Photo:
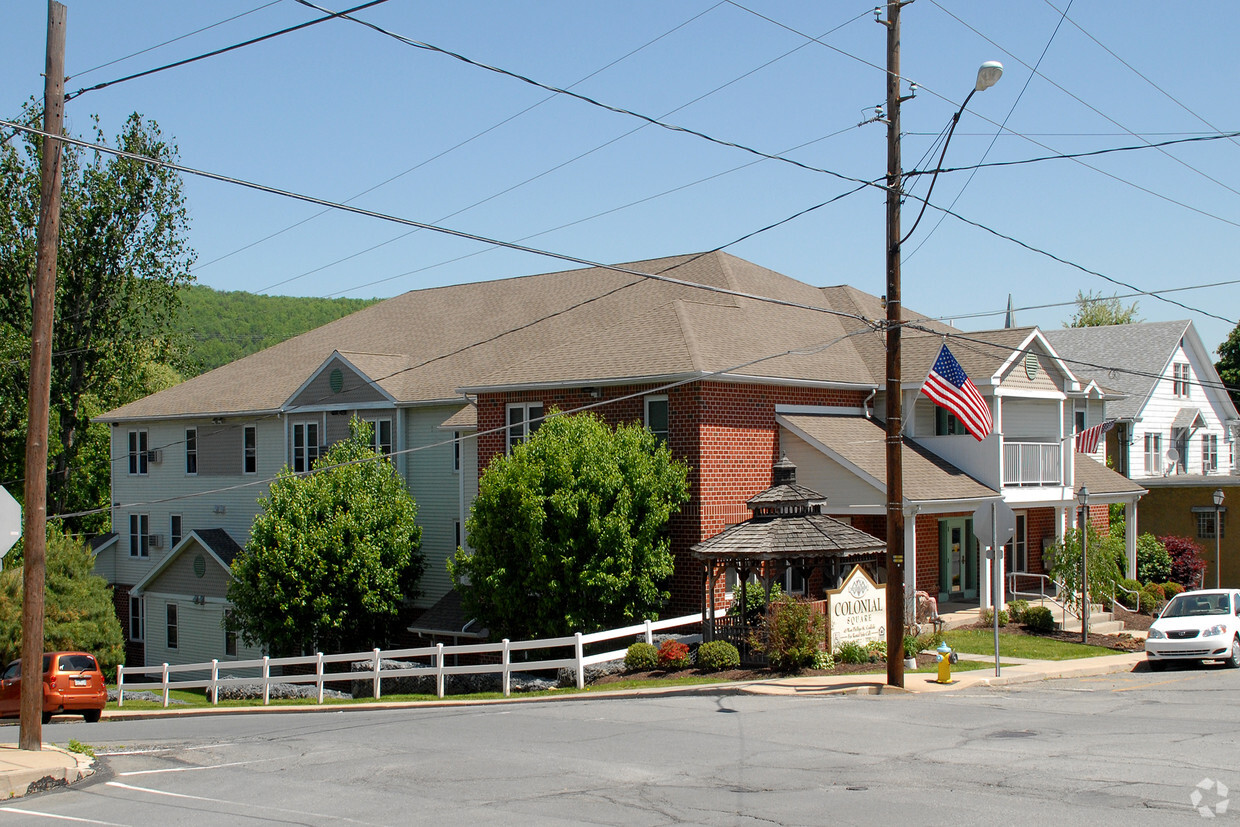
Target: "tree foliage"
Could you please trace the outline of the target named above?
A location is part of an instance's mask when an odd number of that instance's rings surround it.
[[[1220,359],[1215,366],[1222,381],[1226,386],[1234,403],[1240,407],[1240,324],[1230,332],[1228,338],[1217,348]]]
[[[1137,315],[1138,305],[1137,301],[1125,307],[1117,297],[1105,297],[1100,293],[1078,291],[1076,302],[1077,308],[1072,317],[1064,326],[1070,328],[1101,326],[1132,323],[1141,321]]]
[[[106,670],[123,661],[123,635],[113,604],[112,590],[103,578],[93,574],[93,558],[89,550],[77,540],[62,533],[53,524],[47,537],[44,601],[44,651],[79,650],[93,653]],[[5,568],[0,575],[0,662],[6,663],[20,656],[23,601],[23,573],[20,548],[15,548],[4,558]]]
[[[1092,526],[1088,526],[1086,564],[1090,602],[1108,605],[1116,590],[1116,583],[1120,582],[1124,558],[1123,535],[1101,536]],[[1061,583],[1069,593],[1079,594],[1081,586],[1081,532],[1074,528],[1067,531],[1062,542],[1058,542],[1051,548],[1052,562],[1049,572],[1050,576]]]
[[[1171,560],[1171,568],[1168,580],[1179,584],[1186,589],[1200,588],[1207,565],[1205,558],[1207,554],[1201,545],[1189,538],[1171,535],[1156,538],[1158,542],[1164,546]]]
[[[377,455],[371,447],[371,426],[355,418],[350,424],[350,437],[335,444],[315,463],[313,473],[297,475],[285,467],[260,503],[261,510],[254,522],[249,543],[232,565],[234,580],[227,594],[234,607],[229,626],[250,645],[259,644],[275,655],[293,654],[313,645],[321,651],[359,651],[385,645],[393,638],[408,602],[416,598],[425,563],[420,546],[421,530],[416,524],[416,504],[390,461]]]
[[[466,530],[472,553],[460,548],[448,568],[461,589],[464,608],[495,634],[511,637],[557,636],[627,625],[655,615],[669,593],[662,587],[674,568],[665,526],[688,497],[687,466],[673,459],[667,447],[642,425],[630,424],[611,429],[597,415],[551,416],[532,437],[507,455],[494,458],[482,477]]]
[[[127,159],[64,145],[62,152],[63,176],[51,385],[51,430],[49,438],[49,513],[105,508],[109,502],[108,431],[106,424],[91,425],[89,417],[143,396],[151,390],[151,380],[168,381],[168,373],[153,366],[179,364],[177,343],[168,337],[168,326],[177,306],[179,289],[189,281],[193,255],[186,243],[188,221],[178,172]],[[35,282],[42,140],[28,136],[0,145],[0,399],[0,475],[20,499],[24,474],[32,296]],[[158,125],[135,114],[128,118],[115,142],[121,150],[169,161],[177,159],[177,149],[163,138]],[[79,529],[98,530],[106,526],[107,512],[70,523]],[[42,125],[36,107],[28,103],[21,118],[26,124]],[[96,143],[108,143],[96,119],[93,129]]]

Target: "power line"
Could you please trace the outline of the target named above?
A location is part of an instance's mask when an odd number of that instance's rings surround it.
[[[67,102],[87,92],[100,90],[115,85],[216,56],[293,32],[354,12],[384,3],[389,0],[371,0],[368,2],[339,13],[329,13],[324,17],[306,22],[226,47],[116,79],[80,89],[64,96],[64,101]]]

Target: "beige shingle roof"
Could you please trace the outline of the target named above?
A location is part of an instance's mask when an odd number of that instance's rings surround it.
[[[842,460],[883,485],[886,478],[885,430],[881,422],[861,417],[822,415],[782,414],[777,419],[831,451]],[[999,492],[983,484],[956,467],[911,440],[905,439],[902,454],[904,498],[911,501],[928,501],[995,498]]]
[[[1084,454],[1077,452],[1074,455],[1074,477],[1077,490],[1084,484],[1088,489],[1091,496],[1108,496],[1138,494],[1143,494],[1147,492],[1141,485],[1101,464]]]
[[[772,354],[812,349],[864,326],[844,323],[836,316],[647,279],[602,268],[590,268],[408,292],[103,415],[110,420],[275,411],[337,350],[402,404],[458,399],[460,388],[576,381],[596,383],[720,371]],[[667,275],[688,282],[824,308],[828,305],[824,291],[725,253],[716,252],[698,256],[679,256],[624,265],[628,269]],[[877,386],[880,378],[855,347],[854,339],[846,338],[825,350],[797,355],[784,355],[737,369],[738,374]]]

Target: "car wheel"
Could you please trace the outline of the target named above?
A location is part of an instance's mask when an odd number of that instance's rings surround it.
[[[1160,672],[1164,670],[1167,664],[1163,661],[1147,659],[1147,664],[1151,672]]]
[[[83,716],[85,723],[95,723],[99,721],[101,716],[101,710],[83,710]]]
[[[1226,665],[1230,668],[1240,668],[1240,636],[1236,636],[1233,640],[1230,657],[1226,661]]]
[[[49,724],[53,716],[51,712],[42,712],[42,724]]]

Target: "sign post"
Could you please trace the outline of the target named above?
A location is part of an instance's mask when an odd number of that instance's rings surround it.
[[[10,495],[4,487],[0,485],[0,559],[1,561],[21,535],[22,527],[22,513],[20,504]]]
[[[1015,536],[1016,521],[1013,509],[1001,500],[993,500],[978,508],[973,514],[975,533],[979,538],[989,536],[990,544],[986,554],[990,576],[990,591],[995,653],[995,675],[1000,676],[1001,672],[999,648],[999,621],[998,616],[1002,600],[1002,559],[1000,549]]]

